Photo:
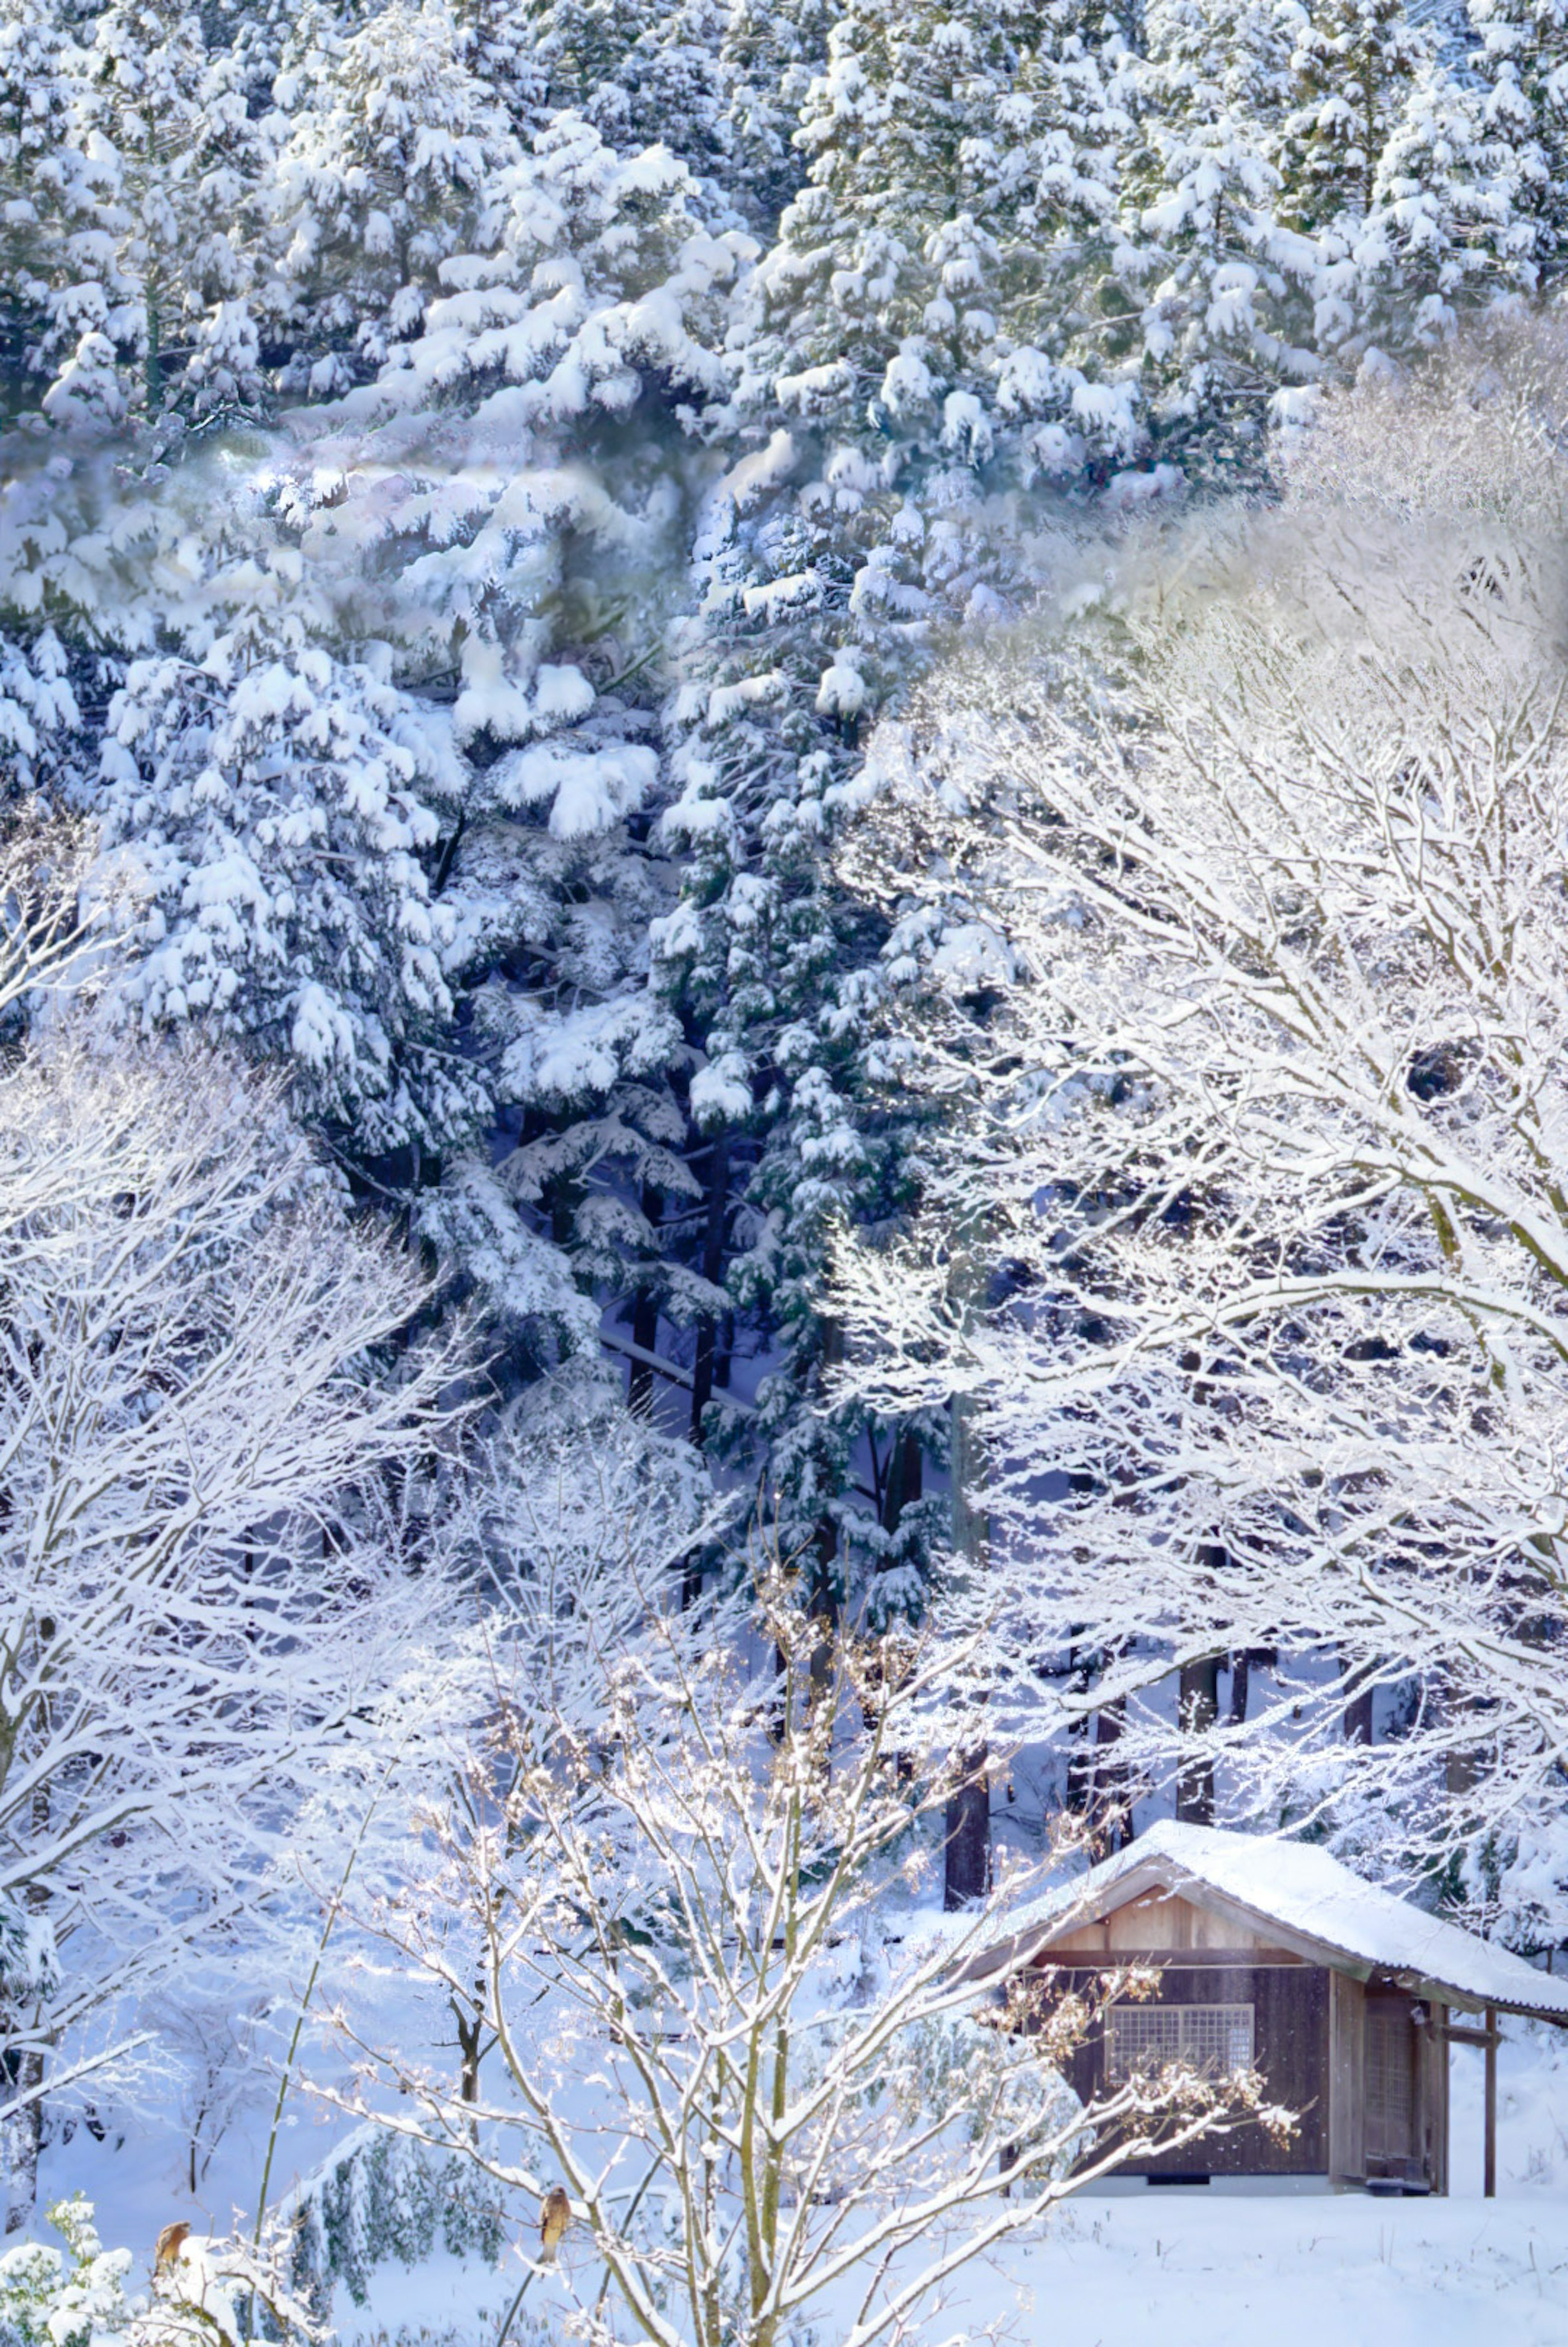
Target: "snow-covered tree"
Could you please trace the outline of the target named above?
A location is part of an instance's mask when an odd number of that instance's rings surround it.
[[[1105,1659],[1083,1708],[1102,1708],[1176,1666],[1210,1678],[1209,1700],[1187,1706],[1186,1752],[1230,1760],[1229,1796],[1370,1840],[1380,1858],[1452,1861],[1478,1900],[1501,1896],[1515,1930],[1560,1929],[1550,1838],[1558,1803],[1564,1571],[1558,1387],[1564,1321],[1559,852],[1568,768],[1555,682],[1556,525],[1563,492],[1552,341],[1488,348],[1408,407],[1393,394],[1352,407],[1285,515],[1244,539],[1142,548],[1115,620],[946,679],[921,718],[884,743],[907,831],[896,865],[911,936],[936,872],[992,940],[1001,1004],[982,1022],[956,1005],[928,1050],[950,1128],[907,1245],[849,1255],[840,1307],[863,1355],[858,1383],[895,1407],[960,1389],[984,1429],[985,1501],[1002,1540],[1027,1542],[1042,1610],[1020,1650],[1022,1700],[1037,1700],[1032,1657],[1070,1642]],[[1253,1675],[1250,1720],[1216,1720],[1211,1680],[1227,1657],[1269,1652],[1278,1669]],[[949,1259],[960,1226],[990,1274],[987,1310],[955,1315]],[[1183,1763],[1156,1705],[1140,1749]],[[1378,1742],[1341,1730],[1377,1713]]]
[[[1310,291],[1319,258],[1311,241],[1284,227],[1278,215],[1282,180],[1276,160],[1290,95],[1292,51],[1302,27],[1299,9],[1275,0],[1214,6],[1209,0],[1156,0],[1145,15],[1145,50],[1134,72],[1140,140],[1123,177],[1132,244],[1145,284],[1142,337],[1164,441],[1183,454],[1190,472],[1240,456],[1259,469],[1266,405],[1278,386],[1312,375]]]
[[[826,65],[828,35],[833,14],[831,0],[729,0],[720,46],[725,144],[728,154],[724,185],[745,212],[751,226],[770,241],[782,213],[804,182],[806,161],[795,146],[795,135],[809,88]]]
[[[1532,232],[1529,258],[1543,282],[1559,275],[1568,259],[1568,13],[1558,0],[1470,0],[1469,17],[1481,46],[1474,64],[1485,85],[1484,109],[1487,130],[1508,149],[1515,179],[1515,212]]]
[[[1055,28],[1002,0],[899,13],[852,8],[832,30],[827,71],[809,90],[797,142],[809,163],[809,183],[783,218],[778,243],[759,274],[762,320],[747,357],[784,410],[831,430],[871,415],[871,449],[890,458],[909,444],[976,467],[987,460],[1006,425],[1041,415],[1073,422],[1114,447],[1132,441],[1125,413],[1074,396],[1083,384],[1035,347],[1082,267],[1082,238],[1106,224],[1105,92],[1084,89],[1060,69],[1059,47],[1083,74],[1089,56],[1071,22]]]
[[[670,1612],[659,1587],[638,1588],[640,1619],[628,1620],[624,1579],[555,1582],[497,1668],[498,1739],[472,1757],[464,1801],[432,1805],[443,1873],[416,1898],[389,1901],[367,1920],[422,1972],[477,2010],[498,2075],[492,2089],[463,2096],[398,2048],[378,2059],[379,2082],[400,2089],[394,2127],[446,2148],[544,2205],[546,2264],[566,2305],[601,2311],[612,2291],[640,2333],[665,2347],[780,2347],[837,2290],[853,2291],[855,2341],[908,2339],[948,2276],[1151,2141],[1174,2148],[1247,2106],[1248,2081],[1168,2074],[1120,2086],[1087,2111],[1064,2088],[1057,2065],[1128,1977],[1108,1973],[1102,1993],[1043,2010],[1020,1981],[993,1904],[944,1932],[910,1899],[946,1788],[929,1731],[953,1657],[904,1638],[830,1637],[785,1575],[765,1572],[755,1605]],[[477,1919],[477,1942],[454,1944],[449,1919],[459,1905]],[[777,1673],[737,1661],[740,1639],[779,1656]]]
[[[648,989],[648,930],[673,887],[651,834],[663,788],[654,703],[671,579],[680,567],[686,479],[697,464],[676,405],[698,412],[721,387],[724,306],[749,248],[703,225],[692,175],[662,149],[619,157],[581,117],[559,116],[494,187],[494,243],[451,261],[423,326],[375,383],[300,425],[296,543],[311,581],[331,581],[349,626],[384,643],[412,690],[451,677],[450,706],[430,716],[450,753],[427,859],[443,983],[464,1003],[463,1063],[484,1084],[511,1151],[453,1159],[422,1214],[425,1231],[484,1294],[514,1337],[546,1320],[584,1332],[571,1284],[631,1290],[689,1319],[696,1294],[661,1237],[662,1202],[691,1199],[682,1085],[690,1049],[667,1005]]]
[[[1067,27],[1048,54],[1027,11],[968,5],[901,12],[854,7],[832,30],[826,70],[809,87],[797,140],[809,174],[737,311],[738,450],[699,512],[693,550],[694,613],[677,638],[673,768],[680,789],[663,828],[686,866],[681,907],[655,934],[659,977],[704,1044],[693,1110],[746,1174],[745,1214],[728,1284],[736,1305],[786,1331],[785,1357],[763,1390],[759,1419],[792,1537],[820,1540],[828,1593],[845,1584],[846,1490],[860,1424],[821,1409],[823,1371],[837,1339],[816,1308],[823,1236],[836,1215],[884,1212],[899,1181],[893,1136],[859,1101],[866,994],[875,987],[876,930],[835,885],[827,861],[839,794],[855,774],[867,720],[923,657],[932,630],[1028,589],[1019,498],[1031,484],[1136,447],[1132,398],[1076,364],[1080,322],[1098,365],[1097,332],[1064,311],[1095,280],[1088,254],[1110,241],[1115,206],[1105,177],[1114,146],[1096,58]],[[892,1527],[864,1522],[873,1544]]]
[[[1294,101],[1286,128],[1284,159],[1288,216],[1305,229],[1331,229],[1346,219],[1360,221],[1371,211],[1378,163],[1422,60],[1433,52],[1432,38],[1413,25],[1400,0],[1320,0],[1319,7],[1298,17]]]
[[[453,21],[465,42],[464,61],[471,72],[498,103],[515,138],[525,143],[545,122],[548,90],[548,63],[541,49],[537,24],[511,0],[454,0]]]
[[[451,997],[442,962],[452,923],[432,901],[425,862],[441,832],[430,800],[458,795],[457,760],[440,723],[368,662],[334,656],[291,610],[287,558],[246,577],[264,591],[196,660],[173,653],[132,663],[108,712],[97,801],[108,877],[127,880],[148,906],[136,955],[116,989],[147,1029],[189,1025],[257,1044],[298,1071],[301,1109],[374,1154],[413,1141],[434,1146],[479,1122],[484,1094],[450,1047]]]
[[[533,21],[539,56],[547,71],[551,107],[591,120],[607,144],[625,155],[661,143],[704,183],[709,207],[735,224],[735,205],[726,187],[735,163],[727,109],[729,67],[723,39],[727,18],[726,0],[677,0],[674,7],[657,5],[657,0],[541,0]]]
[[[25,376],[47,330],[49,296],[66,277],[66,241],[77,205],[85,200],[85,159],[73,142],[71,31],[65,11],[49,0],[8,0],[0,16],[0,185],[5,195],[0,212],[0,301],[4,305],[4,368],[14,384]]]
[[[107,2006],[132,1983],[150,1993],[207,1928],[230,1929],[239,1885],[255,1877],[324,1756],[360,1722],[440,1599],[441,1575],[414,1579],[379,1521],[379,1479],[432,1446],[453,1357],[405,1352],[400,1375],[369,1373],[375,1352],[399,1336],[424,1294],[413,1267],[354,1227],[268,1092],[226,1064],[192,1054],[132,1060],[78,1022],[46,1023],[3,1077],[0,1245],[6,1307],[0,1340],[0,1900],[27,1925],[29,1961],[3,1967],[14,2211],[30,2202],[39,2104],[51,2073],[112,2052],[102,2027]],[[7,960],[10,990],[33,992],[69,939],[32,929]],[[19,904],[14,860],[0,901]]]
[[[209,54],[199,15],[167,0],[117,0],[95,18],[89,41],[75,58],[74,143],[79,150],[73,223],[63,272],[53,285],[47,344],[57,375],[46,405],[56,415],[118,417],[129,407],[155,418],[172,402],[201,415],[255,403],[260,389],[257,332],[246,302],[249,277],[244,215],[266,152],[249,117],[245,94],[224,53]]]
[[[1426,59],[1418,72],[1378,162],[1370,213],[1353,255],[1367,327],[1381,353],[1403,355],[1451,335],[1465,312],[1479,309],[1488,298],[1517,289],[1534,290],[1538,231],[1516,201],[1520,163],[1493,114],[1441,59]]]
[[[412,337],[439,285],[442,261],[486,244],[491,181],[516,152],[501,91],[479,75],[480,55],[441,0],[391,0],[347,36],[314,15],[303,20],[277,86],[288,129],[265,190],[272,263],[263,294],[270,334],[293,349],[286,378],[290,387],[327,395],[373,371],[393,346]]]

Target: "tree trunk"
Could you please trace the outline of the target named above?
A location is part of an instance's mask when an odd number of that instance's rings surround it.
[[[1232,1727],[1238,1728],[1246,1723],[1249,1699],[1250,1649],[1242,1649],[1234,1654],[1231,1659],[1232,1681],[1228,1722]]]
[[[1217,1655],[1182,1665],[1179,1676],[1178,1720],[1183,1736],[1203,1736],[1214,1727],[1217,1718],[1220,1658]],[[1183,1761],[1177,1769],[1176,1812],[1177,1820],[1212,1826],[1215,1815],[1215,1771],[1212,1758],[1205,1755]]]
[[[1369,1684],[1361,1684],[1366,1673],[1349,1670],[1345,1674],[1346,1699],[1343,1710],[1343,1733],[1346,1743],[1369,1747],[1373,1741],[1373,1686]]]
[[[1131,1795],[1126,1767],[1116,1752],[1125,1726],[1125,1696],[1106,1704],[1095,1716],[1093,1844],[1096,1855],[1106,1855],[1129,1847],[1134,1838]]]
[[[633,1303],[632,1342],[645,1354],[656,1353],[659,1308],[657,1291],[645,1286],[636,1292]],[[652,1409],[654,1371],[650,1361],[633,1358],[628,1365],[627,1403],[633,1414],[647,1416]],[[650,1184],[645,1184],[642,1193],[643,1214],[657,1235],[662,1211],[662,1194]]]
[[[727,1136],[715,1139],[710,1155],[708,1208],[700,1266],[702,1277],[711,1286],[718,1286],[723,1267],[729,1171],[729,1143]],[[714,1389],[718,1332],[717,1320],[709,1316],[698,1322],[692,1390],[691,1440],[700,1446],[703,1440],[703,1417]]]
[[[984,1897],[990,1886],[992,1865],[988,1743],[979,1739],[960,1756],[960,1780],[946,1806],[944,1851],[944,1908],[951,1911]],[[985,1510],[976,1500],[980,1464],[968,1401],[961,1398],[952,1407],[952,1462],[953,1549],[972,1571],[983,1572],[988,1558],[989,1523]]]
[[[962,1778],[946,1803],[945,1816],[943,1906],[950,1912],[985,1898],[991,1884],[991,1834],[988,1747],[982,1742],[961,1756]]]
[[[451,2001],[455,2024],[459,2059],[460,2099],[464,2106],[476,2111],[480,2099],[481,2066],[484,2049],[483,1978],[475,1982],[475,2001],[466,2011],[454,1994]],[[476,2116],[467,2122],[472,2139],[478,2143],[478,2125]]]
[[[824,1516],[818,1524],[815,1545],[815,1565],[811,1583],[809,1610],[818,1632],[811,1645],[809,1675],[812,1701],[830,1689],[834,1654],[840,1613],[837,1570],[838,1528],[831,1518]]]
[[[23,2231],[32,2221],[36,2211],[38,2168],[43,2138],[45,2051],[36,2042],[29,2049],[15,2054],[7,2051],[0,2075],[0,2094],[30,2094],[32,2098],[5,2124],[3,2133],[7,2178],[5,2233]],[[36,1847],[46,1846],[50,1826],[51,1797],[47,1782],[34,1790],[30,1814]],[[27,1886],[25,1903],[30,1915],[40,1918],[47,1910],[50,1895],[47,1886],[36,1881]],[[38,1623],[39,1645],[46,1647],[56,1634],[56,1621],[46,1614]]]
[[[6,2088],[15,2093],[34,2090],[34,2098],[5,2123],[5,2147],[7,2170],[7,2193],[5,2231],[8,2235],[23,2231],[32,2222],[36,2210],[44,2110],[43,2096],[36,2091],[43,2084],[44,2055],[36,2048],[15,2057],[14,2071],[5,2080]]]
[[[890,1532],[896,1532],[905,1510],[920,1501],[923,1495],[923,1451],[918,1434],[907,1430],[897,1438],[890,1462],[883,1508],[883,1528]]]

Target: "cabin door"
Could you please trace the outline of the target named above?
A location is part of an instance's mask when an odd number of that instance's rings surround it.
[[[1417,2138],[1416,2035],[1410,1999],[1402,1997],[1380,2007],[1369,1999],[1365,2019],[1365,2159],[1368,2177],[1403,2176],[1420,2166]]]

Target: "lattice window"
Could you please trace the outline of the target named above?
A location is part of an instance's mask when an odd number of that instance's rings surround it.
[[[1206,2075],[1218,2076],[1253,2065],[1255,2007],[1251,2004],[1126,2004],[1111,2005],[1106,2015],[1108,2079],[1115,2084],[1139,2072],[1178,2062]]]

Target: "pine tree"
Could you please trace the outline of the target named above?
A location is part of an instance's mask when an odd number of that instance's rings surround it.
[[[539,56],[548,71],[551,107],[578,114],[595,125],[608,144],[625,155],[660,143],[703,180],[716,215],[732,215],[734,203],[718,184],[728,178],[731,153],[726,118],[727,62],[722,49],[726,0],[677,0],[673,9],[651,0],[542,0],[534,20]]]
[[[463,39],[442,0],[392,0],[346,39],[316,19],[304,22],[278,87],[290,124],[268,190],[272,265],[266,295],[271,337],[292,349],[286,386],[327,395],[373,372],[394,345],[415,335],[427,303],[441,290],[441,263],[489,242],[486,217],[494,180],[516,152],[500,102],[463,60]]]
[[[725,144],[729,159],[726,183],[754,229],[771,241],[782,213],[803,184],[807,166],[794,140],[808,90],[825,67],[829,30],[834,15],[832,0],[730,0],[719,51],[724,103]]]
[[[19,396],[33,357],[47,331],[50,294],[66,280],[66,244],[74,216],[87,204],[86,159],[74,141],[70,38],[66,15],[55,0],[5,0],[0,8],[0,365]]]
[[[1515,179],[1515,217],[1532,231],[1529,259],[1539,282],[1551,282],[1568,265],[1568,8],[1562,0],[1470,0],[1469,15],[1481,48],[1473,62],[1485,85],[1485,122],[1488,134],[1509,150]]]
[[[1435,345],[1451,335],[1463,312],[1480,307],[1487,297],[1533,282],[1535,227],[1516,207],[1517,159],[1495,131],[1489,109],[1440,59],[1423,63],[1379,161],[1370,215],[1352,257],[1361,282],[1360,302],[1368,334],[1385,355],[1400,356]]]
[[[486,1094],[491,1134],[484,1152],[464,1153],[461,1127],[428,1140],[440,1188],[418,1204],[420,1224],[525,1350],[584,1337],[573,1288],[632,1298],[639,1352],[653,1354],[659,1314],[677,1325],[710,1295],[666,1226],[695,1203],[684,1095],[690,1054],[677,1020],[648,984],[648,930],[673,886],[653,834],[665,788],[653,706],[668,599],[685,528],[682,476],[695,462],[676,405],[699,409],[725,381],[717,346],[747,242],[706,230],[695,179],[667,150],[619,157],[582,118],[561,115],[492,186],[493,242],[444,264],[442,292],[373,381],[318,415],[300,486],[298,550],[307,574],[336,598],[343,632],[382,641],[411,691],[442,692],[454,771],[430,800],[440,824],[424,856],[466,1071]]]
[[[525,143],[545,122],[549,78],[547,62],[539,48],[536,28],[513,0],[453,0],[453,20],[464,44],[463,63],[500,107],[513,134]]]
[[[148,906],[145,948],[120,989],[148,1027],[188,1023],[242,1039],[291,1068],[303,1111],[361,1156],[413,1143],[437,1147],[482,1119],[484,1090],[449,1047],[452,999],[441,962],[451,917],[433,904],[424,858],[440,835],[432,802],[458,794],[457,762],[439,720],[365,663],[327,648],[309,594],[292,591],[290,562],[252,554],[231,586],[242,607],[201,658],[170,655],[133,662],[108,711],[97,806],[110,868],[128,869]]]
[[[1308,231],[1351,232],[1372,210],[1379,162],[1431,45],[1431,37],[1412,25],[1402,0],[1321,0],[1301,21],[1293,59],[1294,97],[1286,126],[1280,160],[1286,190],[1281,216]]]
[[[76,189],[63,265],[50,292],[50,323],[42,345],[58,377],[46,403],[57,416],[96,412],[113,419],[129,408],[153,420],[177,407],[199,415],[253,407],[260,395],[258,339],[248,305],[249,285],[245,216],[265,155],[229,58],[208,52],[198,16],[169,0],[116,0],[95,20],[90,44],[71,56]]]
[[[1135,74],[1141,133],[1125,179],[1130,237],[1145,245],[1141,267],[1155,281],[1141,319],[1146,365],[1166,445],[1182,454],[1186,468],[1262,461],[1264,410],[1279,384],[1311,374],[1309,286],[1317,258],[1309,241],[1283,228],[1278,214],[1282,180],[1275,160],[1290,96],[1292,48],[1303,25],[1290,0],[1155,0],[1145,16],[1147,49]]]
[[[694,1113],[745,1173],[747,1217],[727,1283],[737,1310],[779,1333],[783,1356],[744,1439],[765,1440],[789,1539],[811,1552],[824,1604],[843,1593],[850,1540],[884,1554],[902,1502],[874,1522],[846,1490],[867,1429],[861,1413],[824,1409],[836,1338],[819,1305],[824,1248],[838,1220],[888,1213],[902,1182],[898,1123],[871,1103],[864,1078],[881,932],[836,882],[830,856],[845,794],[854,787],[868,723],[943,618],[991,616],[1026,584],[1012,533],[1022,487],[1137,445],[1129,399],[1051,351],[1066,283],[1080,300],[1086,338],[1098,247],[1114,243],[1105,92],[1083,43],[1034,60],[1023,46],[1034,19],[1001,3],[899,12],[858,5],[834,29],[797,139],[809,173],[758,275],[750,316],[742,320],[738,405],[753,445],[711,494],[697,532],[694,613],[679,645],[684,682],[669,710],[678,794],[664,825],[686,868],[681,907],[655,932],[658,970],[707,1061],[691,1084]]]

